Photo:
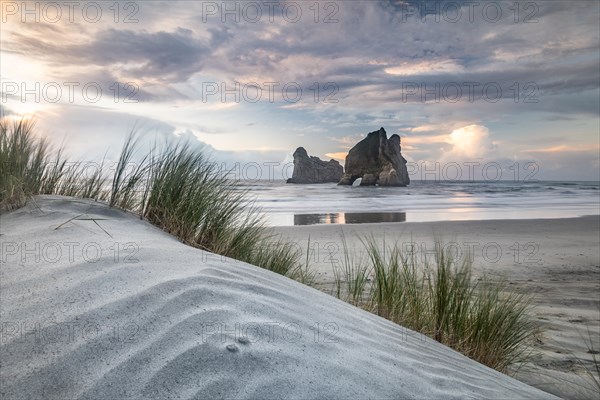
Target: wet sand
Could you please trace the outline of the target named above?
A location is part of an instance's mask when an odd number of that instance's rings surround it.
[[[457,259],[472,254],[476,273],[505,277],[514,289],[534,295],[535,315],[543,330],[535,344],[536,356],[533,364],[517,373],[516,378],[565,398],[596,398],[585,370],[593,368],[593,355],[589,351],[591,346],[596,351],[600,350],[600,216],[587,216],[582,218],[514,220],[465,221],[296,226],[292,227],[275,227],[274,231],[294,240],[306,252],[309,236],[312,250],[311,266],[318,271],[318,287],[326,292],[330,291],[333,283],[332,260],[339,260],[343,250],[341,236],[345,238],[348,248],[358,257],[364,253],[360,237],[373,237],[379,243],[391,244],[397,242],[406,250],[433,252],[436,244],[451,250]]]

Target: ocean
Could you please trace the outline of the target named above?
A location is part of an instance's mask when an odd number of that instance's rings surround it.
[[[472,181],[458,182],[412,181],[408,188],[382,187],[338,186],[334,184],[320,184],[298,185],[274,180],[245,184],[256,204],[265,214],[269,225],[276,226],[323,224],[343,224],[385,222],[414,222],[464,220],[566,218],[600,214],[600,186],[598,182],[531,181],[523,182],[501,181]]]

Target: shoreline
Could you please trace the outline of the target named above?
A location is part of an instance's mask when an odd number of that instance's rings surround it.
[[[460,213],[454,214],[438,210],[433,211],[435,216],[423,217],[424,214],[432,215],[422,210],[408,211],[360,211],[338,212],[291,212],[263,211],[269,228],[284,228],[288,227],[334,225],[338,226],[371,225],[398,223],[405,225],[410,224],[489,221],[526,221],[575,219],[600,217],[600,213],[592,214],[585,212],[575,215],[570,212],[562,212],[550,209],[541,210],[519,210],[518,214],[538,214],[532,217],[524,218],[520,215],[512,218],[502,214],[515,214],[514,210],[498,210],[490,211],[480,210],[468,214],[474,217],[462,217]],[[454,219],[447,216],[456,215]],[[349,217],[353,222],[347,222]]]
[[[322,223],[307,225],[269,225],[268,228],[273,228],[277,229],[282,228],[289,228],[307,226],[354,226],[358,225],[363,226],[370,226],[374,227],[383,224],[400,224],[404,225],[415,224],[455,223],[466,222],[479,222],[502,221],[544,221],[575,220],[592,218],[596,218],[600,220],[600,214],[583,214],[578,216],[538,218],[511,218],[477,219],[461,219],[453,220],[449,219],[445,220],[427,221],[414,221],[392,222],[357,223]],[[403,212],[391,211],[363,212],[356,212],[351,212],[314,213],[285,213],[285,215],[315,215],[338,214],[384,214],[397,214]],[[264,213],[268,215],[268,211]]]
[[[352,257],[365,257],[360,237],[373,237],[378,244],[393,245],[397,240],[405,252],[428,252],[433,256],[436,246],[447,246],[455,251],[457,262],[472,253],[474,274],[505,278],[510,289],[533,296],[533,316],[544,330],[535,341],[534,350],[537,354],[532,363],[516,374],[517,379],[561,397],[573,398],[573,386],[556,384],[561,381],[582,384],[586,374],[582,364],[593,369],[593,354],[589,353],[589,341],[595,351],[600,350],[600,257],[600,215],[572,218],[483,220],[428,222],[409,222],[343,225],[319,225],[272,227],[270,231],[297,242],[305,257],[309,236],[311,245],[310,267],[317,272],[316,287],[330,294],[333,286],[333,265],[338,265],[344,252],[342,234]],[[593,394],[582,389],[581,397],[586,398]],[[420,261],[426,262],[429,255],[425,254]]]

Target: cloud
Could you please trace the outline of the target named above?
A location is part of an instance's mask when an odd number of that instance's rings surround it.
[[[122,77],[133,78],[150,78],[174,83],[184,81],[197,72],[201,71],[212,50],[205,41],[195,37],[192,30],[178,27],[172,32],[163,31],[153,32],[139,32],[128,30],[111,28],[97,32],[89,41],[70,43],[61,43],[43,36],[31,36],[12,31],[11,40],[7,42],[8,48],[11,52],[43,60],[57,66],[63,64],[86,67],[95,66],[108,68],[119,73]],[[220,38],[214,39],[220,42],[222,34],[218,31],[213,32]]]
[[[596,144],[584,144],[580,145],[559,145],[537,149],[531,149],[524,151],[530,153],[555,153],[578,152],[598,152],[600,149],[600,145]]]
[[[519,155],[532,147],[532,155],[555,154],[566,159],[573,156],[580,145],[596,134],[600,92],[598,2],[538,1],[537,23],[514,23],[510,2],[499,2],[505,14],[501,23],[490,23],[481,18],[482,4],[476,7],[479,16],[471,23],[463,1],[463,18],[459,23],[434,22],[431,14],[424,24],[418,15],[402,20],[402,0],[337,2],[336,23],[321,23],[328,9],[320,8],[320,22],[315,24],[312,3],[299,2],[304,16],[297,23],[289,23],[278,12],[272,22],[265,13],[260,23],[222,21],[220,14],[203,21],[202,3],[172,2],[167,13],[162,2],[147,2],[140,8],[138,24],[113,24],[110,15],[99,24],[79,23],[38,24],[14,22],[2,26],[2,81],[43,80],[98,82],[109,97],[113,83],[137,82],[139,104],[90,104],[71,110],[64,103],[48,106],[30,102],[18,109],[15,101],[0,105],[4,110],[41,110],[48,119],[39,123],[56,130],[66,130],[76,125],[82,144],[93,143],[103,129],[112,133],[128,119],[152,119],[181,133],[189,130],[214,147],[224,149],[280,149],[307,146],[313,153],[338,155],[381,126],[402,136],[403,149],[410,154],[439,159],[443,157],[463,158]],[[246,82],[253,81],[297,82],[304,90],[302,100],[294,105],[279,101],[271,103],[266,95],[258,103],[202,102],[202,82]],[[480,86],[471,102],[465,88],[459,102],[423,100],[419,93],[406,99],[406,82],[427,88],[465,82],[478,82]],[[314,84],[335,83],[337,104],[322,102],[327,92],[321,89],[319,101],[314,101]],[[481,89],[487,83],[498,83],[504,92],[498,102],[486,102]],[[416,6],[439,10],[457,2],[409,0]],[[542,142],[548,136],[558,137],[573,131],[559,121],[578,126],[569,143],[558,141]],[[126,117],[109,122],[107,115],[92,108],[102,106]],[[532,82],[537,103],[525,102]],[[80,115],[86,115],[85,124],[79,124]],[[515,101],[515,86],[519,92]],[[502,147],[493,144],[501,140]]]
[[[600,158],[598,155],[599,147],[590,146],[586,149],[578,150],[571,148],[567,150],[532,153],[533,157],[529,158],[539,166],[539,171],[535,178],[541,179],[554,180],[600,181]]]
[[[350,149],[360,141],[363,140],[368,132],[363,132],[365,133],[358,133],[351,135],[340,137],[332,137],[330,138],[331,140],[340,144],[342,148],[346,149]]]
[[[443,153],[441,159],[446,160],[459,161],[468,160],[483,159],[491,155],[495,148],[489,134],[489,128],[479,125],[470,125],[452,131],[448,136],[447,143],[451,146],[450,150]]]
[[[348,153],[346,152],[336,152],[332,153],[326,153],[325,156],[330,158],[344,161],[346,158]]]
[[[448,59],[446,60],[442,60],[422,61],[414,63],[412,62],[403,62],[401,65],[388,67],[384,70],[387,74],[404,76],[419,75],[433,75],[443,73],[461,73],[465,72],[465,68],[454,60]]]
[[[442,127],[441,125],[427,124],[425,125],[418,126],[412,127],[408,127],[399,129],[400,131],[405,132],[417,132],[415,133],[422,132],[429,132],[438,130]]]
[[[430,135],[410,136],[402,137],[401,141],[403,145],[434,144],[449,143],[449,137],[446,133],[441,135]]]

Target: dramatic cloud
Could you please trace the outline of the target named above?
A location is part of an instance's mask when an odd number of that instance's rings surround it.
[[[487,157],[494,150],[494,146],[490,137],[489,129],[484,126],[476,125],[471,125],[452,131],[448,137],[448,143],[452,146],[450,150],[444,153],[444,158],[450,160],[468,160],[481,159]]]
[[[70,44],[30,36],[18,33],[11,34],[16,44],[7,48],[14,53],[47,61],[55,65],[62,64],[73,66],[90,66],[113,67],[128,78],[157,78],[170,81],[174,83],[185,80],[202,69],[205,61],[210,55],[208,44],[193,37],[193,32],[188,29],[177,28],[174,32],[166,32],[162,31],[153,33],[111,29],[97,32],[91,42]]]
[[[576,168],[567,160],[583,152],[589,165],[578,172],[594,179],[592,149],[597,150],[600,86],[599,49],[600,43],[600,3],[587,1],[495,2],[390,0],[338,2],[275,2],[272,10],[263,2],[101,2],[102,18],[92,23],[82,11],[87,2],[80,3],[70,22],[65,8],[60,22],[43,15],[36,21],[29,15],[23,24],[22,5],[34,9],[39,2],[16,3],[18,10],[2,5],[5,11],[1,38],[2,114],[37,113],[38,125],[47,132],[77,132],[82,144],[94,142],[99,150],[116,144],[137,121],[157,125],[165,136],[184,133],[225,158],[264,161],[265,157],[278,162],[288,158],[297,146],[304,146],[314,155],[341,158],[366,133],[383,127],[402,136],[403,151],[410,160],[489,159],[534,159],[549,163],[548,172]],[[90,85],[101,92],[101,99],[92,101],[82,89]],[[62,86],[62,96],[50,96],[44,91],[48,84]],[[73,102],[64,83],[77,83]]]

